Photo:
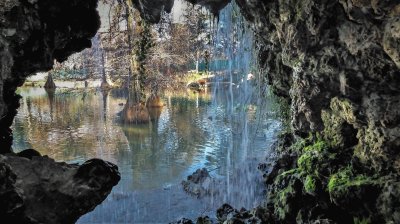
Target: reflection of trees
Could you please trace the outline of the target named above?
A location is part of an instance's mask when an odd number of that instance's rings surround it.
[[[101,92],[102,96],[103,108],[103,119],[106,120],[107,120],[107,115],[108,97],[110,90],[108,89],[102,89]]]
[[[49,103],[50,111],[50,116],[52,122],[53,120],[53,107],[54,103],[55,89],[53,89],[45,88],[45,90],[47,94]]]
[[[171,96],[168,105],[161,109],[150,111],[156,116],[146,125],[116,125],[114,116],[123,108],[117,104],[126,101],[122,98],[115,99],[112,92],[62,92],[58,91],[53,95],[44,93],[39,96],[25,96],[20,111],[20,116],[16,118],[14,129],[15,136],[20,136],[14,148],[21,150],[25,147],[31,147],[37,149],[43,154],[49,155],[57,160],[69,161],[78,159],[83,160],[90,157],[101,157],[108,160],[117,160],[122,172],[133,172],[134,187],[140,188],[144,182],[148,188],[148,183],[154,183],[154,187],[158,187],[162,183],[170,182],[182,178],[183,172],[195,163],[202,147],[209,139],[206,121],[211,122],[206,118],[205,105],[210,104],[210,99],[196,95]],[[24,145],[22,141],[30,143]]]
[[[195,98],[189,99],[185,96],[174,97],[170,100],[171,104],[164,108],[163,115],[159,120],[153,120],[150,124],[136,125],[123,125],[122,129],[128,141],[129,150],[119,152],[120,159],[128,158],[131,162],[130,166],[133,173],[133,184],[136,188],[147,187],[149,183],[153,183],[154,187],[158,187],[160,183],[168,183],[182,176],[182,172],[194,163],[194,159],[198,153],[199,149],[199,145],[203,145],[207,141],[207,137],[201,123],[201,114],[196,107],[196,103]],[[141,184],[146,182],[146,186]],[[159,175],[157,176],[148,176],[150,175]]]
[[[118,109],[118,101],[109,101],[109,96],[108,92],[98,93],[76,92],[61,92],[57,91],[57,93],[51,92],[44,93],[38,96],[27,96],[23,98],[27,100],[22,103],[22,109],[18,112],[24,114],[19,118],[15,119],[14,134],[19,137],[18,142],[14,141],[15,144],[14,149],[21,150],[28,146],[37,149],[43,154],[49,155],[57,160],[69,160],[78,158],[99,157],[99,153],[112,154],[116,149],[115,145],[122,141],[121,133],[113,127],[113,119],[109,119],[110,114],[116,114]]]

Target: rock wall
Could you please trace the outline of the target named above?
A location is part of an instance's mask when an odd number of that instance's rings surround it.
[[[35,72],[46,71],[52,68],[54,60],[63,61],[70,55],[91,46],[91,39],[95,34],[100,25],[98,13],[96,9],[97,5],[97,0],[4,0],[0,2],[0,152],[11,152],[12,134],[10,127],[19,105],[19,98],[15,93],[16,88],[22,85],[26,78],[28,76]]]
[[[27,77],[36,72],[51,70],[54,60],[63,61],[70,55],[91,46],[91,39],[95,34],[100,25],[97,9],[97,0],[0,0],[0,6],[0,216],[3,221],[11,223],[73,223],[82,215],[92,210],[105,199],[120,178],[118,169],[115,165],[96,159],[88,161],[80,166],[57,163],[53,160],[31,149],[23,151],[17,155],[12,153],[12,132],[10,127],[17,112],[20,97],[15,93],[17,87],[22,85]]]
[[[259,55],[266,69],[266,75],[276,94],[290,99],[293,132],[305,138],[309,132],[323,132],[327,139],[342,147],[349,147],[357,144],[360,157],[378,169],[389,169],[388,164],[397,170],[400,159],[400,153],[394,153],[400,144],[400,112],[399,96],[400,73],[399,67],[400,41],[400,1],[322,1],[292,1],[288,0],[272,1],[249,1],[237,0],[247,18],[253,22],[256,31],[264,44],[264,51]]]
[[[147,21],[155,23],[159,21],[163,12],[167,12],[170,13],[172,9],[174,2],[174,0],[165,0],[151,1],[131,0],[134,6],[134,7],[138,9],[140,13],[142,18],[143,18]]]
[[[113,186],[117,184],[120,178],[117,167],[110,163],[97,159],[93,159],[86,162],[80,166],[63,163],[57,163],[53,160],[45,156],[43,157],[37,154],[32,157],[32,150],[27,150],[31,152],[23,151],[19,156],[15,155],[0,156],[0,217],[10,223],[75,223],[80,216],[92,210],[105,199],[110,192]]]
[[[400,154],[398,150],[400,145],[400,46],[400,1],[358,0],[306,0],[302,1],[286,0],[236,0],[244,15],[252,24],[262,46],[259,59],[265,70],[267,80],[274,92],[290,105],[291,132],[282,136],[281,141],[275,145],[280,154],[272,170],[266,171],[266,181],[270,187],[268,195],[270,202],[268,206],[269,221],[288,223],[298,222],[355,223],[400,223],[400,206],[396,200],[400,197]],[[95,0],[9,0],[0,2],[0,151],[9,152],[12,140],[10,127],[18,105],[18,98],[14,91],[30,73],[50,69],[54,59],[62,61],[70,54],[90,45],[90,39],[95,33],[99,25]],[[157,21],[162,10],[170,11],[173,0],[154,1],[132,1],[149,21]],[[215,12],[227,4],[228,0],[211,0],[203,1],[187,0],[191,2],[204,5]]]
[[[276,95],[283,97],[290,105],[291,127],[292,133],[283,136],[276,148],[281,154],[272,173],[266,173],[266,181],[270,186],[269,194],[271,210],[277,220],[290,223],[320,220],[336,223],[360,222],[383,223],[399,223],[400,206],[388,198],[398,198],[399,175],[400,154],[398,150],[400,145],[400,68],[399,63],[400,45],[400,1],[321,0],[317,1],[306,0],[302,1],[284,0],[269,1],[243,0],[235,0],[240,5],[243,14],[252,24],[264,48],[260,53],[260,60],[264,67],[267,80]]]
[[[360,0],[264,0],[235,0],[245,17],[251,24],[258,38],[258,42],[262,47],[259,57],[268,83],[276,95],[289,105],[290,122],[289,133],[284,134],[275,147],[280,154],[272,170],[265,170],[266,181],[269,186],[269,222],[288,223],[301,222],[346,223],[400,223],[400,205],[392,198],[399,198],[400,174],[400,23],[400,1]],[[225,0],[187,1],[204,5],[211,9],[218,9],[226,4]]]

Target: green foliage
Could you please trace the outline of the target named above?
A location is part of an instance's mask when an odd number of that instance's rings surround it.
[[[287,187],[278,192],[277,191],[277,195],[274,201],[275,212],[279,218],[280,219],[284,220],[287,214],[291,213],[290,209],[290,205],[289,201],[294,197],[295,193],[295,191],[292,185],[290,183]]]
[[[267,94],[272,100],[272,110],[277,113],[276,114],[275,118],[280,120],[282,122],[283,126],[283,132],[291,132],[291,114],[290,105],[287,99],[274,95],[272,86],[270,86],[269,89],[270,92]]]
[[[310,173],[310,174],[315,172],[317,167],[318,159],[318,152],[312,151],[307,151],[299,157],[298,162],[298,166],[301,171],[306,173]]]
[[[307,175],[304,182],[304,187],[306,192],[309,193],[314,193],[316,190],[316,177],[312,175]]]
[[[302,152],[304,147],[306,147],[308,143],[306,139],[302,139],[298,140],[293,144],[290,146],[290,150],[293,152],[301,153]]]
[[[371,222],[370,218],[366,218],[364,217],[360,218],[358,217],[354,217],[353,220],[354,220],[354,224],[370,224]]]
[[[286,176],[295,174],[299,172],[300,171],[296,168],[297,169],[292,169],[284,172],[279,175],[279,176],[283,177],[287,177]]]
[[[344,98],[340,98],[336,97],[331,100],[330,106],[333,112],[337,113],[338,114],[347,122],[351,124],[351,123],[355,123],[357,119],[355,114],[356,112],[355,106],[353,104],[350,100]]]
[[[314,144],[306,146],[303,148],[303,152],[313,151],[318,152],[322,152],[328,149],[329,147],[329,145],[323,140],[318,136],[316,142],[315,140]]]
[[[61,80],[77,79],[81,79],[86,78],[88,74],[86,69],[76,69],[78,70],[70,69],[54,69],[50,71],[49,74],[51,74],[54,79]]]
[[[314,200],[326,200],[320,194],[329,194],[330,199],[330,203],[347,208],[365,202],[364,197],[377,197],[377,195],[371,195],[378,189],[383,186],[383,177],[368,175],[366,170],[362,169],[353,162],[352,158],[354,152],[354,148],[342,148],[335,146],[318,134],[310,134],[308,138],[300,139],[293,144],[288,149],[291,155],[297,155],[297,167],[291,170],[292,166],[286,171],[277,176],[272,187],[273,202],[275,214],[278,219],[284,222],[293,219],[293,214],[299,214],[299,204],[296,202],[303,199],[311,198]],[[355,216],[354,223],[361,224],[366,224],[371,223],[371,218],[358,217],[364,213],[357,213],[357,207],[350,213]]]
[[[340,170],[329,178],[328,187],[328,192],[330,193],[331,197],[344,196],[345,196],[351,187],[359,187],[363,185],[367,185],[376,184],[377,180],[364,174],[359,174],[357,175],[353,173],[353,170],[351,166],[349,166],[345,168]]]

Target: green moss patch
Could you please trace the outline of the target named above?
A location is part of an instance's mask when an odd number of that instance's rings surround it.
[[[351,166],[349,166],[340,170],[336,173],[330,176],[327,189],[329,193],[332,200],[339,198],[343,198],[348,197],[350,192],[354,191],[355,189],[364,187],[368,187],[372,185],[378,185],[379,181],[377,178],[371,177],[364,174],[355,174]]]
[[[304,182],[304,188],[307,193],[313,194],[316,190],[316,177],[312,175],[307,175]]]

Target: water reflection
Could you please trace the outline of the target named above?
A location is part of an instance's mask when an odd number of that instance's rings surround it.
[[[214,98],[208,93],[165,93],[162,97],[166,105],[162,108],[151,110],[153,118],[150,123],[137,125],[122,124],[117,114],[122,111],[128,96],[124,90],[99,91],[93,90],[68,90],[58,89],[54,92],[48,92],[39,88],[21,88],[18,93],[23,96],[20,109],[12,127],[14,131],[14,152],[29,148],[33,148],[59,161],[76,162],[80,163],[90,158],[97,157],[116,163],[119,167],[122,177],[121,181],[106,200],[92,212],[82,217],[79,223],[111,223],[120,222],[165,223],[183,217],[194,218],[202,213],[213,217],[215,208],[226,202],[242,207],[251,207],[262,198],[262,185],[252,186],[256,184],[257,174],[254,170],[257,162],[261,160],[279,128],[279,123],[266,115],[270,108],[268,103],[261,108],[251,104],[247,105],[245,109],[233,108],[238,111],[231,114],[226,113],[226,95],[216,94]],[[196,199],[189,196],[182,191],[179,184],[186,176],[202,166],[212,171],[212,176],[221,180],[221,189],[210,198]],[[231,118],[245,112],[249,132],[241,133],[242,125]],[[247,139],[245,153],[243,149],[243,138]]]

